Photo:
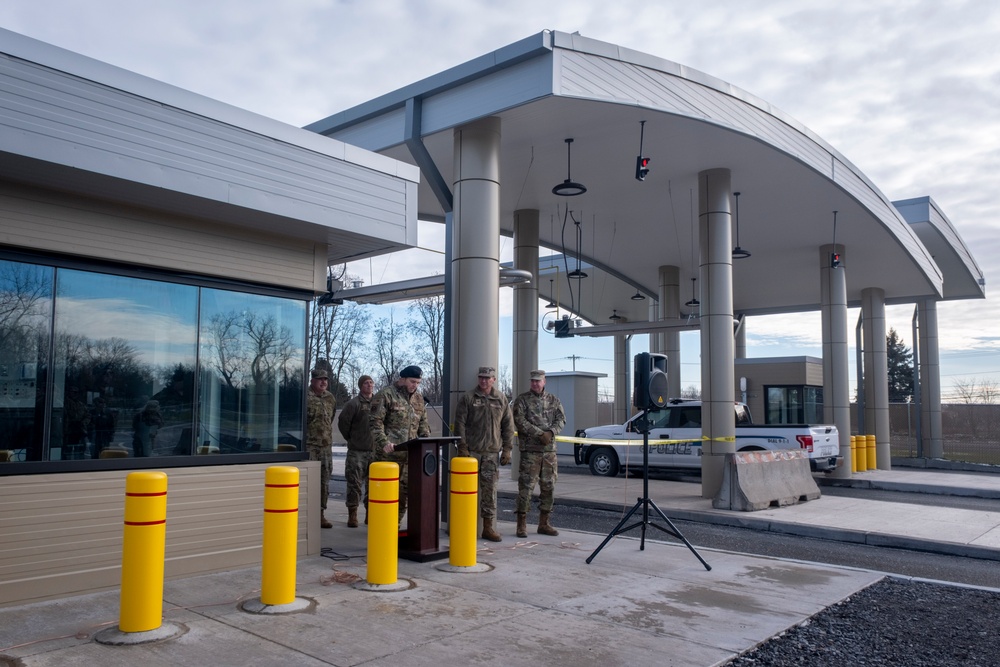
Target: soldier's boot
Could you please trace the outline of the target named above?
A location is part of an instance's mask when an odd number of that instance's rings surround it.
[[[327,520],[325,516],[325,512],[321,512],[321,528],[328,529],[333,527],[331,522]]]
[[[549,522],[549,516],[551,512],[547,511],[541,511],[537,532],[540,534],[552,536],[558,536],[558,532]]]
[[[501,542],[503,537],[494,529],[494,519],[483,517],[483,526],[482,537],[483,539],[495,542]]]
[[[516,536],[520,538],[527,538],[526,513],[522,512],[518,512],[517,517]]]
[[[349,515],[347,525],[349,527],[354,528],[358,527],[357,507],[348,507]]]

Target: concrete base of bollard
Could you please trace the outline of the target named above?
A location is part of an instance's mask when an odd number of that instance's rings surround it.
[[[94,640],[98,643],[111,646],[128,646],[168,640],[179,637],[188,632],[188,628],[181,624],[164,622],[160,627],[152,630],[140,632],[123,632],[117,627],[104,629],[95,635]]]
[[[494,567],[486,563],[480,563],[470,566],[460,566],[452,565],[449,563],[442,563],[435,566],[435,569],[443,572],[456,573],[479,573],[492,571]]]
[[[756,511],[775,506],[785,506],[819,498],[821,494],[810,470],[809,461],[804,452],[792,450],[742,452],[728,455],[721,488],[713,501],[713,508],[743,511]]]
[[[364,580],[356,582],[351,586],[358,590],[373,592],[395,592],[404,591],[416,587],[415,582],[403,579],[391,584],[371,584]]]
[[[305,611],[312,611],[315,607],[317,603],[313,600],[296,597],[291,603],[280,605],[268,605],[263,603],[260,599],[248,600],[241,604],[240,608],[244,611],[249,613],[266,615],[271,614],[277,615],[295,613]]]

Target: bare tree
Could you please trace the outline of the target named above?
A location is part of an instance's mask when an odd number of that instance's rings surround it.
[[[357,360],[365,343],[371,316],[360,304],[350,302],[344,304],[328,306],[319,306],[314,303],[311,327],[312,339],[312,353],[315,360],[324,359],[328,361],[331,373],[338,383],[348,386],[353,386],[361,371]]]
[[[979,385],[979,394],[980,402],[987,404],[995,404],[1000,396],[1000,384],[995,380],[989,380],[983,379]]]
[[[420,352],[420,362],[430,365],[430,375],[424,383],[423,391],[428,400],[435,402],[440,401],[442,392],[445,307],[443,295],[418,299],[411,303],[409,310],[414,317],[408,326],[417,343],[417,348]]]
[[[395,323],[393,310],[390,310],[389,318],[380,318],[376,323],[374,329],[374,344],[377,363],[381,371],[381,385],[388,385],[394,378],[402,352],[401,347],[404,336],[404,329],[402,325]]]
[[[513,401],[513,389],[511,373],[509,366],[503,365],[498,369],[497,380],[497,389]]]

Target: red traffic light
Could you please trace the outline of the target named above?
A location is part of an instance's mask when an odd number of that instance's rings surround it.
[[[636,169],[635,178],[640,181],[644,180],[649,171],[650,158],[648,157],[638,156],[636,162]]]

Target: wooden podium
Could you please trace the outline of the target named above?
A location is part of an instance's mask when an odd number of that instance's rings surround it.
[[[439,545],[440,519],[439,480],[442,459],[440,447],[459,442],[460,437],[450,436],[417,438],[398,444],[397,448],[405,448],[408,453],[408,499],[406,532],[400,536],[399,557],[418,562],[437,560],[448,557],[448,550],[442,551]]]

